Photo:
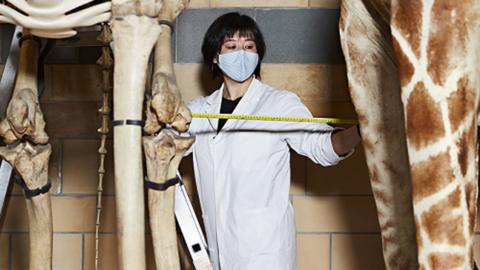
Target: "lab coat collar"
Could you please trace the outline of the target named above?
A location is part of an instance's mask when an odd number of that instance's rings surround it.
[[[254,108],[253,104],[260,99],[258,97],[261,92],[260,88],[262,84],[258,79],[254,78],[251,83],[246,92],[235,109],[233,113],[236,114],[248,114],[250,110]],[[206,98],[204,110],[205,113],[219,113],[223,95],[224,87],[223,83],[220,88],[212,94]],[[215,131],[218,126],[218,119],[208,118],[210,124]],[[226,126],[232,121],[227,121]]]
[[[222,83],[221,87],[216,91],[209,96],[206,97],[206,104],[208,105],[212,105],[221,104],[224,88],[224,83]],[[245,94],[242,98],[242,102],[244,100],[250,100],[254,95],[256,91],[262,83],[257,79],[255,77],[252,81]]]

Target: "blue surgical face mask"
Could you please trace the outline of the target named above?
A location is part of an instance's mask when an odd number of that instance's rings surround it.
[[[252,75],[256,68],[258,63],[258,54],[253,52],[248,52],[244,50],[237,50],[239,51],[230,52],[219,55],[218,60],[218,65],[221,70],[229,77],[233,80],[238,82],[242,82],[248,79]]]

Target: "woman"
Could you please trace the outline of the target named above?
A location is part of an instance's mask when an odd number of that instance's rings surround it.
[[[196,136],[196,141],[192,148],[196,183],[201,204],[211,259],[216,269],[233,270],[266,269],[279,270],[296,269],[295,230],[293,211],[289,198],[290,176],[290,148],[324,166],[334,165],[350,153],[360,140],[356,126],[343,130],[337,130],[325,124],[251,121],[206,119],[194,119],[190,127],[189,133]],[[224,113],[302,117],[313,117],[295,94],[266,85],[259,80],[261,61],[265,53],[265,45],[261,32],[252,18],[238,13],[228,13],[216,19],[206,32],[202,47],[203,59],[215,76],[223,78],[222,87],[209,96],[197,98],[189,104],[190,111],[197,113]]]

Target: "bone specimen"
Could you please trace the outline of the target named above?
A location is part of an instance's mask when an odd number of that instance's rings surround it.
[[[137,2],[130,11],[127,5],[133,1],[113,0],[113,18],[111,23],[113,38],[114,64],[114,120],[123,122],[132,121],[136,123],[141,119],[148,58],[160,32],[160,28],[157,19],[137,14],[135,8],[146,11],[146,7],[157,7],[156,1],[145,1]],[[116,207],[117,213],[118,260],[120,269],[146,269],[145,256],[144,190],[143,183],[141,136],[141,126],[132,124],[114,126],[114,151]],[[126,13],[116,13],[115,9]]]
[[[158,270],[170,270],[180,269],[174,213],[175,186],[171,186],[165,190],[160,190],[148,189],[148,202],[152,235],[156,265]],[[194,137],[182,137],[175,135],[170,131],[164,129],[156,136],[147,136],[143,138],[143,143],[145,152],[147,168],[147,174],[149,181],[160,184],[176,177],[176,173],[183,155],[190,147],[194,141]]]
[[[26,196],[26,204],[28,216],[30,236],[30,249],[29,270],[51,270],[52,262],[52,235],[53,231],[51,203],[49,195],[47,191],[46,193],[31,197]],[[39,189],[45,186],[48,181],[48,163],[51,152],[51,148],[50,144],[44,145],[33,145],[28,142],[18,144],[14,147],[0,147],[0,156],[7,160],[24,180],[26,185],[30,190]]]
[[[109,20],[111,16],[110,10],[111,6],[111,2],[107,1],[94,6],[83,9],[67,15],[67,13],[77,8],[94,1],[95,0],[31,0],[27,1],[23,0],[7,0],[7,2],[16,8],[13,8],[0,3],[0,23],[4,22],[19,25],[26,28],[30,28],[32,33],[37,36],[51,38],[64,38],[74,36],[77,32],[72,28],[92,25]]]
[[[176,129],[181,132],[187,131],[191,120],[191,115],[184,103],[177,85],[173,68],[171,41],[172,30],[171,25],[161,24],[161,32],[155,47],[155,54],[154,71],[152,89],[152,99],[147,101],[147,118],[145,127],[145,131],[150,134],[157,132],[166,124],[169,124]],[[164,1],[159,16],[160,22],[172,22],[181,12],[185,7],[187,1]]]
[[[24,136],[36,144],[43,144],[47,143],[49,138],[45,131],[45,122],[39,104],[37,86],[37,64],[39,52],[39,43],[33,39],[27,39],[22,42],[20,56],[18,74],[12,97],[7,108],[6,118],[1,121],[0,126],[0,136],[4,138],[5,143],[10,144],[20,139]],[[30,35],[26,29],[23,36]]]

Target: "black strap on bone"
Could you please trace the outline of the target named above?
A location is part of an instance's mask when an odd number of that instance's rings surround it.
[[[164,191],[168,189],[170,187],[175,185],[180,182],[180,179],[177,175],[177,177],[170,179],[162,183],[159,183],[153,182],[146,178],[144,179],[145,187],[147,187],[147,188],[159,191]]]
[[[171,30],[172,34],[174,31],[174,23],[172,21],[166,20],[160,20],[157,22],[161,25],[164,24],[162,25],[167,25]]]
[[[134,120],[129,119],[125,120],[116,120],[112,121],[112,125],[114,126],[129,125],[134,125],[138,126],[143,127],[145,123],[143,120]]]
[[[41,194],[45,194],[45,193],[49,192],[49,191],[51,187],[51,180],[49,176],[47,182],[44,186],[34,189],[29,189],[24,180],[20,177],[15,177],[15,181],[19,186],[23,188],[25,195],[27,198],[31,198],[37,196]]]

